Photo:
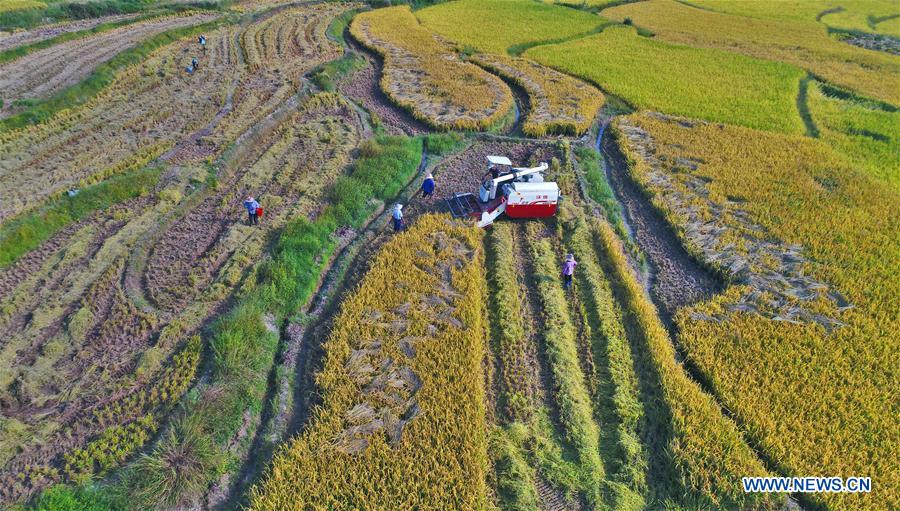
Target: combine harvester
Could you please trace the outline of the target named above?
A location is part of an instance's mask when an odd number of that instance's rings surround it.
[[[538,167],[528,168],[513,167],[509,158],[498,156],[487,156],[488,171],[485,175],[477,199],[473,193],[456,193],[446,200],[451,214],[455,218],[477,217],[479,227],[488,227],[501,215],[505,213],[511,218],[538,218],[554,216],[560,198],[557,182],[545,182],[542,173],[548,169],[547,163],[542,162]]]

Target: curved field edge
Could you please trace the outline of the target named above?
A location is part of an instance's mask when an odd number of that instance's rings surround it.
[[[277,455],[266,480],[253,492],[251,509],[269,509],[300,505],[325,505],[333,509],[443,507],[480,510],[486,507],[487,438],[482,363],[486,325],[484,300],[486,295],[480,230],[441,216],[423,215],[410,230],[395,237],[384,246],[353,296],[344,301],[325,347],[326,360],[317,378],[324,399],[306,430]]]
[[[864,167],[849,163],[819,141],[642,113],[622,120],[647,131],[656,149],[648,151],[636,138],[623,136],[623,146],[630,161],[632,175],[693,254],[732,282],[730,288],[712,300],[678,312],[679,339],[702,378],[730,411],[759,450],[784,475],[866,474],[882,482],[870,495],[828,494],[802,495],[810,506],[882,510],[896,501],[899,484],[891,468],[898,443],[891,413],[896,377],[888,361],[896,359],[896,346],[889,333],[895,320],[890,312],[900,293],[890,277],[896,264],[898,232],[887,211],[899,201],[896,190],[871,177]],[[695,205],[693,210],[707,216],[715,206],[722,208],[708,224],[733,243],[703,244],[690,212],[672,201],[679,189]],[[756,299],[763,285],[784,278],[790,285],[773,294],[781,286],[767,287],[768,302]],[[719,261],[745,261],[749,274],[715,262],[715,254],[721,254]],[[659,176],[677,176],[682,188],[666,190]],[[795,264],[803,269],[799,277],[779,273],[793,270]],[[705,183],[699,191],[688,187],[699,178]],[[753,240],[765,239],[782,245],[760,245]],[[802,291],[812,278],[812,292]],[[780,259],[766,255],[776,249]]]
[[[48,122],[58,112],[84,104],[113,82],[120,71],[143,61],[155,50],[166,45],[227,24],[236,23],[237,19],[232,16],[224,16],[210,22],[166,31],[122,52],[93,70],[88,77],[80,82],[65,89],[44,100],[29,101],[30,105],[22,111],[0,121],[0,133],[25,128],[30,125]]]
[[[505,123],[514,107],[514,99],[508,86],[499,78],[470,63],[459,60],[452,47],[436,38],[433,33],[421,26],[408,7],[393,7],[360,13],[355,16],[350,26],[350,33],[357,41],[383,58],[384,66],[380,84],[382,90],[394,104],[408,111],[417,119],[438,130],[493,130]]]
[[[269,257],[252,269],[239,286],[234,305],[210,327],[204,341],[202,376],[196,386],[183,396],[153,444],[104,482],[94,485],[72,487],[60,485],[50,489],[47,498],[80,499],[86,495],[102,509],[116,510],[191,502],[203,494],[211,484],[241,463],[232,458],[231,449],[240,436],[252,437],[265,397],[270,372],[280,347],[279,326],[312,296],[339,243],[335,233],[343,225],[355,228],[363,224],[380,201],[395,195],[415,174],[422,151],[422,138],[380,137],[377,142],[369,142],[369,152],[355,161],[349,175],[338,179],[330,194],[331,201],[313,221],[303,217],[292,220],[278,233]],[[36,500],[39,510],[45,496]],[[187,465],[177,459],[192,460]]]
[[[478,54],[471,57],[471,61],[491,72],[522,87],[528,95],[529,107],[523,127],[524,134],[533,137],[541,137],[549,135],[581,135],[589,129],[599,110],[605,102],[605,96],[592,86],[576,78],[558,72],[526,59],[507,57],[485,54]]]

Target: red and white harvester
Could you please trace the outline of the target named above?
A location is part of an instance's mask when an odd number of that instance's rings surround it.
[[[513,167],[508,158],[499,156],[487,156],[488,171],[484,176],[477,199],[473,193],[458,193],[447,199],[450,211],[455,218],[468,217],[477,217],[479,228],[491,225],[502,213],[514,218],[536,218],[553,216],[556,212],[559,198],[559,189],[557,183],[544,181],[543,174],[548,168],[547,163],[541,163],[538,167],[528,168]]]

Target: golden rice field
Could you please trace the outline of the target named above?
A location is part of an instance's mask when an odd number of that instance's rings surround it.
[[[3,0],[0,4],[0,12],[4,12],[21,10],[32,9],[38,9],[45,8],[48,4],[37,0]]]
[[[590,127],[598,111],[605,101],[601,92],[588,84],[572,77],[540,65],[528,59],[487,54],[478,54],[470,58],[473,62],[521,86],[528,95],[529,107],[523,127],[525,135],[539,137],[551,134],[566,134],[575,135],[583,133]]]
[[[421,26],[408,7],[396,7],[363,13],[355,17],[350,29],[355,38],[381,55],[385,62],[381,87],[394,102],[408,110],[417,118],[438,129],[486,129],[501,123],[514,106],[510,89],[497,77],[485,72],[473,64],[462,62],[456,58],[451,47]]]
[[[896,375],[891,366],[895,357],[896,304],[900,293],[891,276],[897,269],[898,229],[889,212],[900,202],[896,188],[883,186],[863,168],[849,163],[819,141],[697,122],[686,123],[643,113],[621,119],[616,127],[632,163],[631,171],[701,261],[714,266],[730,260],[716,259],[717,254],[739,254],[730,261],[744,261],[745,266],[722,268],[734,284],[713,300],[678,313],[679,341],[756,444],[788,474],[869,474],[881,484],[867,497],[838,494],[815,495],[810,499],[829,508],[885,509],[897,503],[895,401]],[[794,246],[778,260],[765,253],[770,245],[756,241],[761,234]],[[797,277],[817,280],[811,288],[795,285]]]
[[[586,12],[535,2],[523,2],[519,0],[460,0],[442,3],[416,11],[415,16],[426,28],[464,47],[470,47],[478,51],[503,55],[510,54],[517,55],[532,45],[582,36],[595,31],[605,23],[603,19]]]
[[[484,509],[487,505],[486,473],[488,469],[483,376],[481,372],[486,327],[481,232],[472,227],[450,221],[448,216],[421,217],[412,229],[388,242],[375,258],[371,268],[351,297],[344,301],[324,348],[327,356],[317,379],[324,405],[314,411],[309,427],[277,454],[263,482],[253,494],[251,508],[261,510],[318,508],[341,509],[435,508]]]
[[[32,3],[0,0],[0,100],[0,507],[14,511],[229,509],[278,510],[667,511],[878,511],[900,507],[897,344],[900,303],[900,187],[900,10],[892,0],[642,0],[453,0],[436,3],[247,1],[182,5]],[[561,197],[550,218],[499,218],[486,230],[448,214],[447,197],[480,189],[490,155],[507,156],[517,168],[548,164],[542,178],[558,185]],[[872,477],[872,492],[746,492],[742,477]],[[562,273],[569,255],[577,262],[572,279]],[[429,174],[436,191],[422,193]]]
[[[602,15],[618,21],[630,18],[635,25],[652,31],[656,39],[703,48],[710,48],[739,53],[761,59],[783,62],[798,66],[831,83],[892,104],[900,104],[900,62],[896,56],[852,46],[829,37],[825,27],[813,24],[769,19],[765,20],[719,13],[693,7],[671,0],[653,0],[618,6],[602,11]]]

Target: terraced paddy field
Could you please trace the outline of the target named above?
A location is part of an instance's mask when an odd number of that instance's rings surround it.
[[[100,18],[31,27],[1,45],[0,206],[0,508],[24,510],[361,510],[878,510],[898,507],[897,355],[898,181],[897,56],[891,52],[896,7],[880,0],[787,2],[458,0],[427,5],[254,1],[143,9],[130,18]],[[518,167],[548,166],[542,177],[557,184],[562,196],[550,218],[499,218],[486,230],[448,213],[447,197],[477,190],[487,175],[488,155],[507,156]],[[871,477],[871,492],[746,492],[743,477]],[[560,273],[569,254],[577,263],[570,287]],[[250,195],[262,206],[254,223],[244,206]],[[421,192],[427,175],[437,184],[435,194]],[[396,204],[402,205],[402,229],[393,228]]]

